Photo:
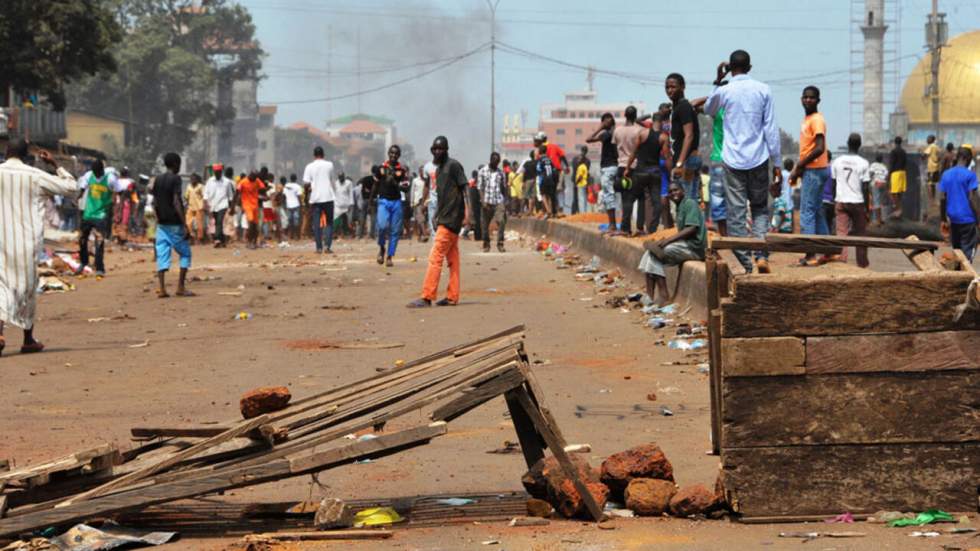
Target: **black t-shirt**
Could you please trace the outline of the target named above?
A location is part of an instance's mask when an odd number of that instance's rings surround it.
[[[454,159],[449,158],[442,166],[437,168],[436,175],[436,184],[438,201],[435,222],[436,226],[444,226],[451,231],[457,234],[460,232],[465,214],[465,192],[468,182],[465,172],[461,164]]]
[[[402,200],[401,192],[407,190],[409,182],[407,172],[404,166],[399,163],[391,165],[387,162],[381,166],[381,179],[379,183],[378,195],[382,198],[389,200]]]
[[[904,171],[907,167],[907,155],[903,148],[897,147],[892,150],[890,157],[890,171]]]
[[[367,176],[363,177],[357,182],[361,187],[361,191],[362,199],[366,200],[370,200],[375,181],[372,175]]]
[[[525,182],[534,182],[537,176],[537,161],[533,159],[530,159],[525,161],[523,166],[524,170],[524,178],[523,178]]]
[[[601,145],[600,164],[600,168],[612,167],[617,166],[618,154],[616,144],[614,144],[612,140],[613,136],[613,130],[604,130],[599,136]]]
[[[672,151],[675,161],[679,156],[683,146],[684,136],[683,126],[688,123],[693,123],[693,141],[688,156],[696,154],[699,147],[700,129],[697,115],[690,103],[685,97],[674,103],[671,116],[671,131]]]
[[[175,201],[182,201],[182,179],[177,175],[170,172],[167,172],[156,177],[153,186],[152,194],[154,199],[154,206],[157,216],[158,225],[183,225],[185,222],[175,208]]]

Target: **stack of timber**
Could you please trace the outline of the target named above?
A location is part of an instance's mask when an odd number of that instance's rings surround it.
[[[729,504],[747,520],[807,520],[847,511],[857,514],[886,510],[917,511],[934,508],[952,511],[976,511],[980,478],[980,312],[956,316],[975,274],[963,267],[955,271],[942,269],[930,251],[932,243],[909,240],[861,240],[862,244],[902,249],[919,271],[806,276],[798,269],[792,278],[775,275],[738,275],[717,251],[708,251],[713,435],[721,451],[723,484]],[[807,253],[809,247],[848,246],[859,239],[779,236],[779,249]],[[712,246],[741,248],[751,244],[716,239]]]
[[[535,464],[549,448],[570,475],[589,497],[564,451],[565,440],[542,400],[543,396],[530,371],[523,343],[523,325],[433,354],[375,376],[299,399],[282,410],[217,426],[135,427],[134,436],[156,439],[122,454],[112,447],[0,474],[0,538],[15,536],[41,528],[57,526],[143,509],[149,506],[317,472],[359,460],[381,457],[421,445],[447,432],[447,422],[499,396],[504,395],[528,466]],[[344,436],[374,428],[375,438],[351,440]],[[418,411],[428,413],[429,423],[418,424]],[[598,521],[601,511],[594,502],[589,510]],[[389,424],[397,430],[384,430]]]

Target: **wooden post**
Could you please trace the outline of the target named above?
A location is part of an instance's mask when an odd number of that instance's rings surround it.
[[[507,393],[508,400],[514,399],[527,415],[535,428],[549,448],[568,478],[572,481],[581,498],[592,516],[597,522],[601,520],[603,515],[602,510],[591,494],[560,443],[552,428],[532,400],[524,387],[519,387]]]
[[[715,399],[716,393],[716,374],[720,368],[718,361],[720,348],[720,332],[711,331],[715,327],[714,320],[709,318],[708,332],[709,336],[709,378],[710,420],[711,426],[710,431],[712,450],[713,455],[720,455],[720,416]],[[718,284],[718,265],[716,252],[710,249],[706,256],[705,265],[707,285],[707,299],[709,316],[714,316],[715,311],[719,308],[720,300]]]
[[[505,393],[505,398],[510,414],[528,469],[530,469],[545,456],[544,450],[545,444],[541,436],[535,428],[531,419],[521,406],[515,395],[517,389]]]

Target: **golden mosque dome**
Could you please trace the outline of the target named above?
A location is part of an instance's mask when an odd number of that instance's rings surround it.
[[[980,124],[980,30],[961,34],[951,39],[941,52],[940,73],[940,124]],[[909,124],[931,124],[931,101],[926,95],[926,90],[930,80],[931,54],[927,54],[920,60],[906,80],[901,97],[901,103],[908,114]]]

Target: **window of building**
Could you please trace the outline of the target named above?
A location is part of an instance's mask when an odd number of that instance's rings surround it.
[[[576,128],[575,131],[575,135],[578,136],[582,135],[583,133],[582,129],[580,128]]]
[[[563,128],[559,128],[557,129],[556,130],[556,135],[564,135],[565,133],[565,129]]]

